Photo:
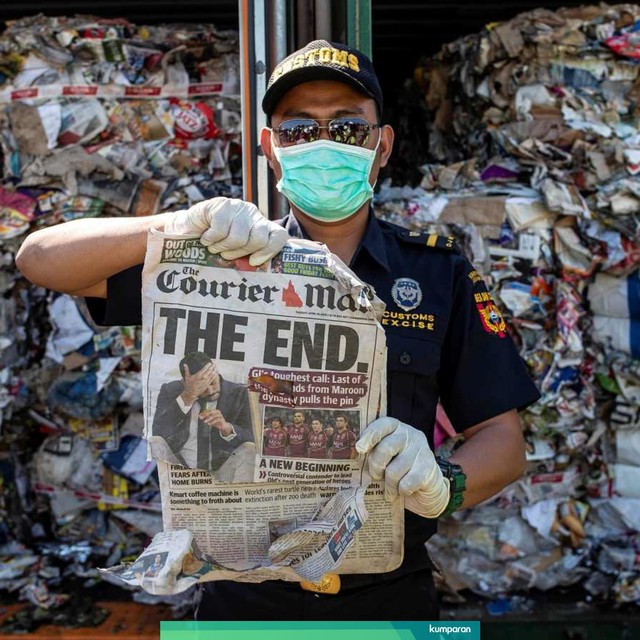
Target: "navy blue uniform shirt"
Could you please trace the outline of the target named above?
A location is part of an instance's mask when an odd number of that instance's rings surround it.
[[[483,281],[472,265],[460,252],[451,238],[410,231],[377,219],[371,212],[364,236],[350,264],[352,270],[375,289],[376,293],[387,305],[382,322],[387,335],[388,358],[388,401],[387,414],[425,432],[432,448],[437,401],[441,402],[456,431],[460,432],[478,423],[513,409],[521,409],[538,400],[539,394],[507,333],[503,318],[487,291]],[[136,266],[109,278],[107,299],[86,299],[95,322],[104,325],[132,325],[141,323],[141,266]],[[405,527],[405,567],[418,568],[428,563],[423,544],[436,530],[436,521],[423,518],[407,511]],[[281,221],[292,237],[309,237],[292,214]],[[501,464],[500,457],[485,462],[492,465]]]

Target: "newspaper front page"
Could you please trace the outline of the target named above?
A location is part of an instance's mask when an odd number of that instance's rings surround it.
[[[151,456],[158,462],[164,529],[135,563],[112,568],[110,574],[154,593],[176,593],[198,581],[222,579],[257,582],[270,579],[318,581],[325,573],[370,573],[390,571],[401,564],[403,545],[403,500],[386,503],[382,486],[368,478],[365,460],[356,454],[355,443],[362,429],[386,410],[386,343],[379,320],[384,303],[335,256],[316,242],[291,239],[272,261],[256,270],[245,258],[229,262],[208,252],[196,238],[152,232],[149,237],[143,276],[143,373],[145,432]]]

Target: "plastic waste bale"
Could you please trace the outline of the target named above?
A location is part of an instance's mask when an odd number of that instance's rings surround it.
[[[616,603],[637,602],[638,568],[632,563],[616,563],[598,559],[630,557],[637,548],[638,523],[629,516],[640,495],[640,310],[638,223],[640,204],[640,138],[637,131],[640,43],[640,5],[597,5],[556,10],[535,9],[444,45],[439,53],[419,63],[401,101],[400,130],[414,133],[398,144],[408,152],[376,192],[376,215],[402,226],[455,237],[486,283],[531,374],[542,391],[541,400],[521,414],[527,446],[527,474],[490,503],[453,516],[429,544],[452,593],[469,589],[492,600],[523,589],[550,589],[565,585],[582,585],[586,597]],[[448,452],[456,445],[444,442]]]
[[[88,16],[50,17],[39,15],[12,21],[0,35],[0,305],[0,557],[1,563],[0,588],[29,603],[40,612],[9,622],[7,630],[31,631],[42,621],[57,619],[68,624],[98,624],[106,614],[91,604],[101,593],[97,567],[111,566],[138,556],[161,526],[157,475],[141,441],[140,329],[129,327],[103,328],[92,324],[81,300],[29,285],[17,272],[13,258],[28,231],[80,218],[120,215],[150,215],[220,195],[241,197],[241,164],[238,32],[219,30],[212,24],[138,26],[124,19],[105,20]],[[188,609],[183,598],[175,610],[182,615]]]

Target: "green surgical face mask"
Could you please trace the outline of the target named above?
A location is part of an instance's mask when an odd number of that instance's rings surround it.
[[[279,147],[274,144],[272,139],[272,149],[281,167],[282,176],[276,187],[294,206],[313,219],[324,222],[333,222],[346,219],[358,211],[363,204],[373,197],[373,188],[369,183],[369,177],[380,139],[373,150],[325,140],[321,140],[288,147]]]

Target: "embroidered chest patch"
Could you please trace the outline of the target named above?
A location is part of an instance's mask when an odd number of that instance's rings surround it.
[[[419,283],[413,279],[404,277],[395,280],[391,290],[392,299],[400,308],[406,311],[410,311],[418,307],[422,300],[422,292]]]

